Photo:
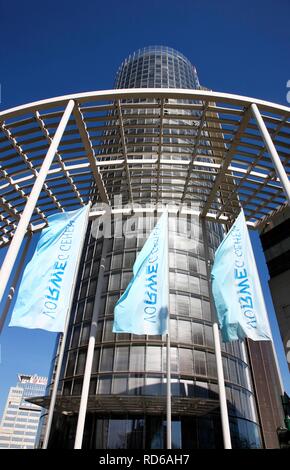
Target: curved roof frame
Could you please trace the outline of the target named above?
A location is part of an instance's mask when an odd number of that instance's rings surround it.
[[[117,180],[124,196],[123,203],[134,211],[134,204],[148,203],[148,197],[142,201],[138,196],[139,192],[149,195],[153,203],[180,204],[180,211],[195,213],[220,223],[232,223],[242,206],[249,226],[259,228],[287,205],[287,187],[290,170],[290,108],[258,99],[231,94],[200,90],[150,89],[110,90],[73,94],[27,104],[0,112],[0,246],[10,242],[33,187],[38,178],[45,156],[51,147],[65,109],[71,101],[73,109],[64,128],[31,218],[29,228],[34,229],[42,227],[48,215],[60,210],[70,210],[87,203],[95,190],[98,202],[108,204],[114,212],[114,199],[110,196]],[[284,181],[277,169],[277,152],[284,172]],[[134,140],[141,131],[142,147],[139,151]],[[92,216],[102,213],[102,208],[93,212]],[[276,155],[273,156],[272,141],[275,146]],[[261,128],[260,116],[265,127]]]

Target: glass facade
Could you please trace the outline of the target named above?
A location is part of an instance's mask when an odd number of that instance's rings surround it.
[[[104,278],[98,322],[97,334],[84,441],[84,448],[165,448],[166,342],[164,337],[112,333],[114,305],[129,283],[134,262],[146,239],[144,219],[135,215],[123,218],[124,233],[117,232],[119,218],[112,219],[110,237],[107,242]],[[174,216],[170,214],[169,229],[170,301],[173,439],[173,448],[209,448],[222,447],[218,397],[217,375],[213,343],[212,326],[202,230],[198,218],[191,216]],[[77,415],[77,411],[72,404],[81,393],[90,329],[104,240],[95,236],[95,232],[89,224],[74,297],[60,391],[64,403],[71,403],[71,413],[55,416],[50,442],[51,447],[73,447]],[[140,87],[195,88],[199,86],[196,70],[182,54],[169,48],[158,46],[137,51],[124,61],[117,74],[116,88]],[[233,443],[233,447],[260,447],[261,443],[254,398],[246,353],[239,342],[222,347]],[[164,203],[180,201],[180,196],[174,189],[174,179],[185,176],[169,166],[162,176],[168,182],[163,186],[162,193],[146,172],[146,165],[140,164],[140,181],[147,191],[132,187],[135,202],[155,202],[158,195]],[[154,132],[154,117],[129,116],[125,114],[122,119],[135,120],[140,124],[140,136],[127,134],[127,151],[141,158],[146,144],[145,132]],[[122,196],[122,203],[129,201],[129,189],[122,169],[110,174],[105,182],[109,194]],[[196,135],[192,127],[187,137],[168,136],[169,144],[168,157],[178,158],[179,148],[186,149],[186,143]],[[208,241],[211,260],[223,236],[222,227],[211,222],[208,226]],[[104,133],[108,143],[107,157],[102,154],[102,159],[110,158],[119,144],[119,138],[108,131]],[[146,228],[153,227],[157,220],[157,213],[145,219]],[[200,198],[204,198],[201,183]]]
[[[149,46],[134,52],[122,63],[118,71],[115,83],[115,88],[158,88],[195,89],[199,87],[199,83],[197,73],[195,68],[183,54],[171,48],[164,46]]]

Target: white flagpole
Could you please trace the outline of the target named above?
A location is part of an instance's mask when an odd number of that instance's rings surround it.
[[[52,390],[51,397],[48,414],[43,444],[42,448],[46,450],[48,445],[50,434],[51,428],[55,406],[60,377],[65,349],[69,323],[70,317],[70,312],[72,304],[76,282],[80,261],[86,233],[89,218],[89,214],[91,203],[89,203],[88,206],[87,218],[87,222],[83,226],[83,230],[81,234],[81,241],[79,249],[78,257],[74,274],[74,279],[72,285],[70,296],[70,300],[65,322],[64,331],[62,337],[62,341],[60,349],[55,377]]]
[[[213,323],[213,329],[214,345],[217,369],[218,382],[219,396],[221,415],[222,428],[224,447],[226,449],[232,449],[227,405],[225,384],[224,377],[222,359],[220,340],[218,324],[215,320]],[[210,303],[212,318],[214,318],[214,306],[211,289],[210,276],[210,263],[208,242],[207,233],[206,222],[204,218],[201,218],[201,221],[203,237],[205,255],[206,269],[207,274]]]
[[[83,382],[81,398],[78,418],[74,449],[81,449],[82,447],[83,438],[85,422],[89,392],[89,388],[94,356],[94,351],[96,339],[98,318],[99,314],[101,294],[102,294],[105,266],[105,262],[108,246],[108,239],[104,237],[100,264],[96,294],[94,302],[93,313],[88,346],[84,377]]]
[[[167,346],[166,350],[167,384],[166,402],[167,404],[166,408],[167,418],[167,449],[172,449],[172,418],[171,413],[172,415],[171,408],[171,370],[170,337],[170,315],[169,302],[170,298],[169,291],[170,293],[169,285],[170,287],[169,280],[169,225],[168,218],[169,216],[168,211],[168,207],[166,207],[167,214],[166,237],[167,259],[167,265],[168,287],[168,306],[167,329],[166,342]]]

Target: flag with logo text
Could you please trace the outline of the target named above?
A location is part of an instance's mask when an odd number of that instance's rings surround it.
[[[219,323],[221,330],[223,341],[227,342],[240,339],[241,340],[247,337],[253,340],[272,340],[265,304],[261,286],[249,235],[243,211],[243,209],[235,222],[217,250],[211,275],[212,283],[212,290]]]
[[[127,332],[142,335],[161,335],[167,332],[168,308],[168,235],[168,214],[166,211],[160,218],[143,247],[136,260],[133,267],[133,276],[127,288],[117,303],[114,310],[114,316],[113,333]]]
[[[32,329],[41,329],[54,332],[63,332],[67,313],[69,308],[74,279],[82,243],[82,235],[88,219],[89,205],[80,209],[68,212],[58,213],[48,217],[48,227],[42,230],[41,235],[32,258],[25,268],[18,292],[16,301],[9,326],[14,326]]]

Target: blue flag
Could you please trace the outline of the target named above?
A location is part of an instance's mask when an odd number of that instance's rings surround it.
[[[235,340],[242,340],[246,337],[256,340],[270,340],[272,339],[264,300],[254,256],[244,215],[243,209],[228,233],[217,250],[211,275],[212,281],[212,291],[214,299],[219,323],[221,330],[223,341],[227,342]]]
[[[63,332],[67,313],[70,306],[70,300],[79,254],[82,247],[82,240],[85,232],[89,211],[89,205],[78,210],[55,214],[48,217],[48,227],[43,229],[32,258],[25,268],[9,326],[14,326],[32,329],[41,329],[54,332]]]
[[[168,215],[166,211],[161,217],[144,245],[135,262],[133,268],[133,276],[127,288],[117,303],[114,310],[114,316],[113,333],[127,332],[142,335],[161,335],[167,332],[168,308],[168,234]]]

